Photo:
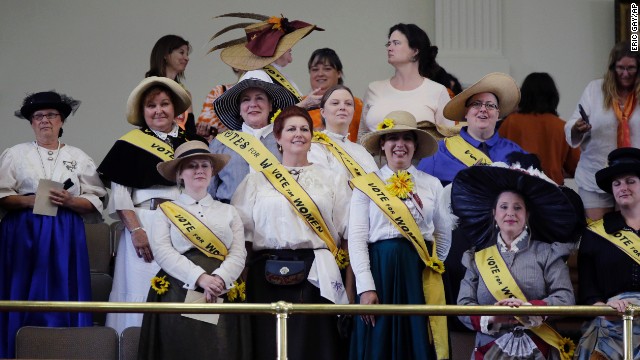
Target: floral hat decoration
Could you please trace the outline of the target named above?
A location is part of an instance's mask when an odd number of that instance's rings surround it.
[[[406,111],[394,111],[385,116],[384,120],[376,126],[376,131],[365,134],[359,142],[374,156],[381,153],[380,138],[385,134],[399,132],[413,131],[417,136],[415,152],[413,158],[422,158],[432,155],[437,149],[437,142],[431,134],[424,130],[418,128],[416,118],[410,113]]]
[[[532,167],[524,168],[517,162],[510,165],[501,162],[497,162],[490,165],[475,165],[459,172],[452,182],[451,195],[451,206],[453,213],[459,220],[458,228],[468,237],[474,240],[476,251],[492,244],[494,234],[494,225],[493,212],[496,199],[503,191],[512,191],[521,195],[526,202],[529,215],[528,221],[532,235],[532,239],[550,243],[557,242],[572,242],[577,240],[574,233],[577,226],[582,220],[579,210],[570,197],[556,184],[541,171]]]
[[[291,48],[299,41],[314,30],[325,31],[314,25],[298,20],[289,20],[282,15],[270,17],[251,13],[227,13],[214,18],[224,18],[228,17],[257,20],[259,22],[244,22],[228,26],[219,31],[211,37],[210,42],[231,30],[243,28],[245,32],[245,36],[219,44],[210,49],[209,53],[223,48],[220,56],[223,62],[234,68],[248,71],[259,69],[270,64]]]

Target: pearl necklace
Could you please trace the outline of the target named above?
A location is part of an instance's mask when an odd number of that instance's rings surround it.
[[[49,161],[54,161],[52,167],[50,164],[49,171],[49,179],[52,179],[53,175],[53,171],[55,168],[57,164],[58,159],[60,152],[61,143],[58,139],[58,144],[57,153],[55,159],[55,161],[53,157],[53,150],[49,150],[45,148],[44,148],[49,156],[47,159]],[[43,172],[44,173],[44,177],[47,178],[47,174],[42,157],[41,153],[40,152],[40,147],[37,143],[37,141],[34,141],[34,145],[38,154]]]

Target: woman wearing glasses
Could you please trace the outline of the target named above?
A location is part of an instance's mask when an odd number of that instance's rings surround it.
[[[569,121],[564,126],[567,142],[573,147],[580,147],[581,154],[575,174],[579,194],[584,202],[587,217],[593,220],[601,219],[604,214],[613,210],[614,200],[611,194],[606,193],[596,185],[595,173],[607,163],[607,155],[616,148],[627,147],[640,147],[640,111],[635,111],[640,97],[640,83],[638,79],[638,70],[640,59],[640,53],[630,51],[630,43],[622,42],[614,46],[609,55],[608,67],[603,79],[594,80],[588,84],[582,95],[579,103]],[[580,104],[584,110],[584,118],[580,112]]]
[[[5,150],[0,157],[0,206],[6,213],[0,224],[0,300],[67,301],[91,301],[91,294],[89,261],[82,215],[99,215],[103,207],[101,198],[106,195],[106,191],[96,172],[96,166],[92,159],[80,149],[61,142],[62,127],[69,115],[76,110],[80,102],[64,95],[50,91],[36,93],[26,97],[20,110],[15,113],[17,117],[28,120],[34,132],[35,141],[19,144]],[[0,358],[13,358],[15,334],[20,327],[29,325],[66,327],[93,325],[91,313],[41,312],[0,312]],[[47,189],[43,201],[58,209],[54,216],[35,214],[36,192],[47,181],[54,181],[58,185]]]
[[[458,135],[439,141],[438,150],[433,156],[422,159],[417,168],[434,176],[445,185],[451,183],[459,171],[478,163],[506,162],[508,153],[517,152],[525,152],[517,144],[500,136],[496,130],[496,124],[500,117],[506,116],[516,108],[520,99],[520,94],[517,84],[510,76],[502,73],[490,73],[456,96],[445,107],[443,113],[448,119],[467,122],[467,126],[463,127]],[[452,245],[445,264],[444,281],[448,304],[455,304],[458,294],[458,290],[466,270],[461,263],[462,255],[472,244],[472,240],[455,230],[452,235]],[[465,329],[452,317],[451,329]]]

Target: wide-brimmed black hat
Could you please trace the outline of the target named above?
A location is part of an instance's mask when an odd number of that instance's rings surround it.
[[[241,130],[243,120],[240,116],[240,96],[242,92],[250,88],[258,88],[263,90],[269,97],[271,101],[273,111],[284,108],[291,105],[295,105],[299,101],[297,97],[290,92],[285,87],[273,83],[270,77],[263,70],[254,70],[246,73],[241,77],[237,84],[230,88],[214,101],[214,111],[223,124],[228,128],[234,130]]]
[[[459,219],[459,227],[468,237],[472,239],[477,249],[483,248],[492,243],[494,219],[493,212],[496,199],[503,191],[513,191],[523,196],[528,207],[529,218],[528,222],[533,239],[550,243],[557,242],[572,242],[576,240],[575,232],[576,226],[580,220],[579,211],[561,189],[543,173],[534,168],[524,169],[520,168],[519,164],[509,166],[503,163],[495,163],[491,165],[479,165],[470,167],[459,172],[453,180],[451,194],[451,205],[453,212]]]
[[[612,151],[608,156],[608,167],[599,170],[595,175],[597,185],[604,191],[608,193],[612,193],[612,183],[615,178],[622,175],[633,174],[640,176],[640,149],[628,147],[626,148],[619,148]]]
[[[70,97],[51,90],[52,91],[40,92],[28,95],[23,101],[22,107],[13,114],[20,118],[30,120],[34,112],[43,109],[57,109],[61,114],[64,121],[73,111],[74,114],[81,102]]]

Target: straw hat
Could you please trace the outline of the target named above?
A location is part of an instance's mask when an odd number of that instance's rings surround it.
[[[426,131],[422,130],[417,127],[417,122],[414,116],[410,113],[406,111],[393,111],[387,115],[381,123],[377,127],[376,131],[365,134],[359,142],[374,156],[381,152],[380,139],[382,135],[392,133],[409,131],[413,131],[417,135],[416,148],[412,158],[421,158],[429,156],[436,152],[438,145],[434,137]]]
[[[127,120],[130,124],[138,126],[143,126],[146,124],[142,110],[141,102],[143,101],[142,94],[148,89],[154,86],[160,86],[170,91],[175,95],[173,105],[175,115],[181,114],[187,110],[191,104],[191,100],[186,90],[179,84],[173,80],[163,77],[158,77],[152,76],[144,79],[135,87],[129,96],[127,103],[127,107],[126,112]]]
[[[244,13],[231,13],[218,16],[215,18],[226,17],[234,17],[255,19],[261,21],[256,23],[243,23],[229,26],[214,34],[211,40],[231,30],[244,26],[245,36],[241,38],[233,40],[215,46],[208,52],[223,49],[220,56],[223,62],[234,68],[248,71],[262,68],[272,63],[313,30],[323,31],[323,29],[299,20],[290,21],[283,17],[268,17],[263,15]]]
[[[634,174],[640,177],[640,149],[628,147],[626,148],[618,148],[609,153],[608,158],[608,167],[602,169],[596,172],[595,176],[597,185],[604,191],[611,194],[612,192],[612,183],[615,178],[622,175]]]
[[[80,104],[80,101],[75,100],[63,94],[59,94],[53,90],[51,91],[34,93],[29,95],[23,100],[23,104],[20,110],[14,112],[15,116],[31,121],[31,118],[34,112],[43,109],[57,109],[61,114],[64,121],[71,113],[76,111]]]
[[[243,120],[240,115],[240,96],[245,89],[254,88],[258,88],[263,90],[269,97],[271,101],[273,111],[284,108],[291,105],[295,105],[298,101],[297,97],[282,86],[273,83],[268,74],[261,70],[256,70],[245,73],[240,79],[238,83],[230,88],[214,101],[214,111],[223,124],[228,128],[234,130],[240,130],[242,126]]]
[[[172,182],[176,180],[176,173],[182,162],[195,157],[210,159],[213,165],[213,175],[217,174],[228,162],[231,156],[224,154],[212,154],[206,144],[200,141],[194,140],[196,141],[188,141],[179,146],[175,151],[173,160],[166,161],[158,163],[156,167],[161,176]]]
[[[569,195],[570,189],[562,189],[540,171],[532,167],[524,169],[518,163],[510,165],[503,163],[497,162],[490,165],[476,165],[460,171],[452,182],[451,197],[451,208],[459,220],[459,228],[468,238],[473,239],[477,250],[492,244],[494,232],[494,221],[493,212],[496,199],[503,191],[513,191],[521,195],[528,205],[529,218],[528,222],[534,239],[550,243],[557,242],[570,242],[577,241],[578,237],[574,234],[580,221],[584,220],[580,213],[581,209]]]
[[[515,110],[520,100],[520,91],[514,79],[507,74],[495,72],[487,75],[457,95],[446,104],[443,111],[444,116],[448,119],[455,121],[463,121],[467,112],[467,103],[468,99],[477,94],[486,92],[493,93],[497,97],[500,113],[500,117],[504,117]]]

